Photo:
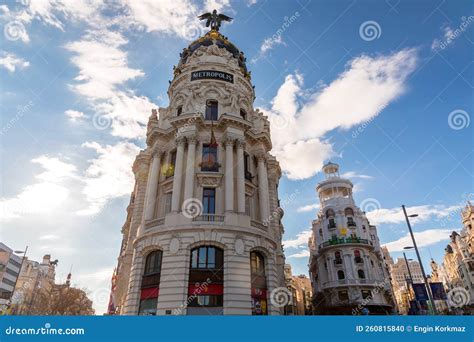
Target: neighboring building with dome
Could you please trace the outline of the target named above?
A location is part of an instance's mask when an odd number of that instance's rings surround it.
[[[269,120],[261,113],[253,108],[255,93],[243,53],[218,31],[219,25],[213,25],[211,30],[184,49],[168,89],[169,107],[153,110],[148,123],[145,149],[139,153],[134,163],[135,185],[127,211],[128,215],[122,230],[123,238],[114,286],[112,314],[133,315],[194,315],[211,314],[242,315],[260,314],[278,315],[283,313],[283,307],[274,305],[269,297],[272,290],[284,287],[284,257],[282,247],[283,226],[280,221],[284,211],[279,207],[278,188],[281,172],[278,162],[269,152],[271,148]]]
[[[317,185],[317,191],[319,195],[320,207],[317,218],[312,222],[312,235],[309,240],[310,258],[309,264],[310,274],[313,290],[313,309],[316,314],[392,314],[394,309],[394,303],[390,284],[389,275],[384,265],[382,252],[377,234],[376,227],[370,224],[364,212],[357,207],[353,198],[353,185],[351,181],[340,177],[338,164],[328,163],[323,168],[326,179]]]

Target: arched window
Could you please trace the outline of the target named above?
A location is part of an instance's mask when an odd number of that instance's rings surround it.
[[[251,252],[250,255],[251,277],[251,295],[252,315],[267,315],[267,290],[265,268],[265,259],[263,255],[259,252]]]
[[[176,115],[179,116],[182,114],[183,106],[181,105],[177,107]]]
[[[335,216],[335,214],[334,210],[330,209],[329,208],[326,212],[326,218],[330,218]]]
[[[354,256],[357,258],[358,256],[360,259],[361,255],[359,250],[355,250],[354,252]]]
[[[345,275],[343,271],[341,270],[340,269],[337,273],[338,277],[338,280],[343,280],[345,279]]]
[[[344,212],[345,214],[345,216],[354,216],[354,212],[352,208],[346,208]]]
[[[156,315],[157,303],[159,292],[162,258],[162,251],[157,250],[149,253],[145,260],[145,265],[142,278],[139,311],[139,315]]]
[[[208,100],[206,103],[206,109],[205,116],[205,120],[217,120],[218,118],[218,101],[216,100]]]
[[[240,109],[240,115],[243,120],[246,120],[247,118],[247,114],[245,110],[244,109]]]
[[[365,279],[365,274],[363,270],[359,269],[358,272],[358,277],[361,279]]]
[[[224,274],[223,269],[223,250],[213,246],[201,246],[191,250],[190,270],[189,274],[188,293],[188,302],[187,315],[201,315],[205,314],[216,315],[222,314],[223,310],[223,278]]]
[[[341,253],[338,251],[336,251],[335,254],[335,258],[334,263],[337,264],[342,264],[342,260]]]

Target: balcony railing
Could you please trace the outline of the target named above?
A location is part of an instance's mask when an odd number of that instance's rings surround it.
[[[336,224],[334,223],[331,224],[330,222],[328,225],[328,229],[335,229],[336,228]]]
[[[199,215],[193,218],[193,221],[198,222],[224,222],[224,215],[210,214],[201,214],[203,215]]]
[[[335,259],[334,261],[334,265],[342,265],[343,263],[342,257],[341,259]]]
[[[354,259],[356,264],[357,263],[361,264],[365,261],[361,258],[363,257],[355,257]]]
[[[319,245],[319,248],[322,248],[334,245],[347,244],[358,244],[373,245],[372,242],[366,239],[362,239],[357,237],[348,237],[346,238],[334,238]]]

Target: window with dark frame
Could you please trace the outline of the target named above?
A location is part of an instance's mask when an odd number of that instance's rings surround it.
[[[202,153],[201,171],[210,172],[218,172],[219,170],[219,165],[217,162],[217,147],[213,146],[209,144],[203,144]]]
[[[177,116],[180,116],[182,113],[183,107],[182,106],[178,106],[177,109],[177,113],[176,111]]]
[[[202,199],[203,205],[203,213],[204,215],[215,214],[215,202],[216,192],[215,188],[203,188],[203,201]]]
[[[218,308],[223,306],[223,250],[213,246],[200,246],[191,250],[191,254],[188,291],[189,302],[188,306],[191,308],[208,307],[216,307]],[[197,284],[205,285],[206,289],[195,288]]]
[[[265,268],[265,258],[260,252],[254,251],[250,255],[251,277],[251,299],[252,315],[267,315],[267,290]]]
[[[218,101],[214,100],[208,100],[206,103],[205,120],[214,120],[214,121],[218,119]]]
[[[162,261],[162,251],[158,250],[149,253],[145,260],[145,265],[142,278],[139,308],[139,315],[156,315],[160,281]]]

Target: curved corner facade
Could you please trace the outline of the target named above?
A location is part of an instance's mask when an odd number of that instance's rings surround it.
[[[269,152],[271,148],[269,122],[263,114],[252,107],[255,96],[243,54],[225,37],[216,30],[212,30],[183,50],[179,64],[174,69],[174,79],[170,82],[168,107],[153,111],[148,123],[146,149],[139,153],[133,166],[136,181],[129,207],[126,221],[122,229],[123,237],[117,273],[115,300],[120,314],[129,315],[145,314],[170,315],[218,314],[239,315],[263,314],[280,315],[282,309],[272,304],[269,297],[272,290],[284,286],[284,258],[281,241],[283,229],[277,191],[281,172],[278,162]]]

